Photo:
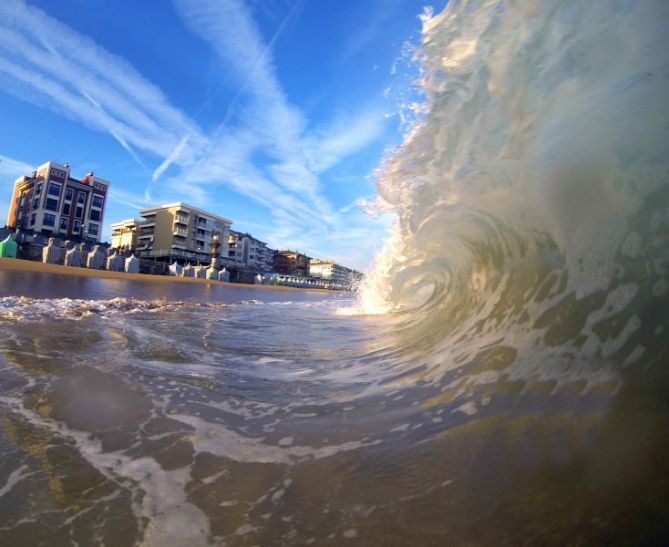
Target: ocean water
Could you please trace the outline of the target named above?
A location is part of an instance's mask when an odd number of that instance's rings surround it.
[[[663,1],[528,1],[452,1],[440,14],[426,14],[417,56],[423,98],[416,123],[380,169],[378,207],[396,214],[397,222],[359,294],[284,292],[185,284],[127,282],[0,271],[0,545],[657,545],[669,542],[669,60],[669,4]]]

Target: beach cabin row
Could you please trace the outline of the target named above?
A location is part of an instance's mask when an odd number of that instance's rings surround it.
[[[188,262],[184,267],[175,261],[174,263],[170,264],[168,271],[170,276],[198,278],[222,281],[230,281],[230,274],[225,268],[219,269],[213,265],[209,266],[201,265],[193,266]]]
[[[105,269],[109,271],[125,272],[130,273],[139,273],[139,259],[132,255],[128,257],[120,256],[114,251],[111,255],[107,256],[106,250],[99,245],[95,245],[90,252],[86,252],[82,244],[74,245],[69,244],[61,245],[58,239],[54,238],[50,238],[47,244],[42,250],[42,262],[50,264],[59,264],[74,267],[86,267],[90,269]]]

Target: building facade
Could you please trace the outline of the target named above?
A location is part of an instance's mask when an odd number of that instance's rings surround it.
[[[247,233],[242,233],[230,230],[228,241],[228,251],[225,262],[228,268],[239,269],[245,269],[256,272],[270,272],[274,270],[274,250],[267,247],[266,243],[261,241]]]
[[[298,276],[307,277],[309,274],[309,266],[311,258],[296,251],[285,250],[283,251],[277,251],[274,255],[274,268],[275,272],[284,275]]]
[[[111,224],[111,248],[123,248],[133,250],[137,249],[137,238],[141,221],[136,219],[128,219],[126,220]]]
[[[62,238],[81,238],[100,242],[109,182],[96,176],[90,171],[82,180],[70,177],[70,165],[47,161],[29,176],[23,176],[15,181],[13,194],[7,221],[9,227],[26,230]]]
[[[197,262],[210,263],[211,244],[215,237],[220,243],[219,254],[225,258],[228,253],[229,230],[232,221],[182,202],[176,202],[142,210],[140,214],[143,218],[137,223],[136,251],[139,256],[168,261]]]
[[[326,280],[339,287],[349,287],[352,282],[353,271],[346,267],[342,266],[331,260],[315,259],[310,261],[310,276],[316,279]]]

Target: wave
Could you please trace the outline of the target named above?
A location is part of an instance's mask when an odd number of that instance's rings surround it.
[[[403,323],[401,347],[430,358],[436,375],[473,363],[501,359],[498,368],[525,377],[611,379],[606,369],[618,372],[639,362],[660,362],[667,354],[669,247],[669,37],[665,30],[669,17],[669,5],[663,1],[491,2],[452,1],[440,15],[425,14],[422,41],[417,51],[424,104],[414,109],[424,113],[380,171],[378,207],[395,215],[396,223],[360,292],[357,313],[394,313]]]
[[[122,314],[142,312],[157,312],[175,310],[186,308],[219,307],[224,304],[212,304],[192,302],[168,301],[163,299],[155,300],[143,300],[120,297],[106,300],[59,298],[40,299],[21,296],[0,297],[0,321],[23,322],[45,321],[59,319],[77,320],[92,316],[98,316],[107,317]]]

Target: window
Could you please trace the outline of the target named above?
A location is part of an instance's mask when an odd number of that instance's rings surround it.
[[[60,222],[59,229],[62,230],[67,230],[69,222],[69,219],[66,217],[61,217]]]
[[[53,211],[57,211],[58,205],[58,200],[54,198],[49,198],[49,196],[46,200],[45,207],[48,210]]]
[[[79,205],[76,207],[75,216],[75,217],[81,219],[83,215],[83,207]]]
[[[30,225],[34,225],[36,220],[36,213],[31,214]]]
[[[43,219],[43,225],[53,227],[55,224],[55,215],[47,213],[45,213]]]
[[[204,237],[205,235],[205,231],[202,229],[197,229],[197,236],[200,237]]]
[[[70,213],[71,208],[71,204],[69,203],[64,203],[62,210],[62,213],[65,215],[69,215]]]
[[[63,198],[67,201],[72,201],[73,197],[73,192],[74,192],[72,188],[67,188],[65,192],[65,198]]]
[[[57,183],[51,182],[49,182],[47,194],[58,197],[60,196],[61,189],[62,185]]]
[[[32,209],[38,209],[39,207],[39,197],[35,197],[33,201]]]
[[[103,204],[103,200],[102,196],[94,195],[92,199],[92,207],[101,208],[102,208]]]
[[[81,226],[80,221],[76,220],[74,220],[73,225],[73,233],[77,234],[80,232],[80,228]]]
[[[98,224],[93,223],[89,223],[88,229],[88,233],[92,235],[96,235],[98,234],[99,226]]]
[[[79,192],[77,196],[77,203],[82,205],[85,204],[86,200],[86,196],[84,192]]]
[[[96,221],[100,221],[101,213],[99,210],[95,210],[93,208],[90,212],[89,216],[90,220]]]
[[[35,193],[38,197],[40,195],[42,187],[42,183],[40,182],[39,184],[38,182],[35,188]]]

